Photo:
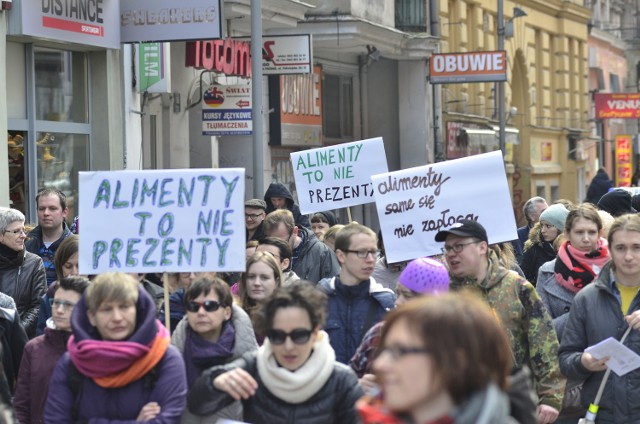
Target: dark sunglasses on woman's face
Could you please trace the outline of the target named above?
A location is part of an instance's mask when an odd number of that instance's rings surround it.
[[[267,334],[269,341],[274,345],[280,345],[285,343],[287,337],[290,337],[293,343],[300,345],[304,344],[308,342],[313,331],[301,328],[299,328],[287,333],[281,330],[270,330]]]
[[[191,301],[187,303],[186,307],[189,312],[197,313],[202,306],[206,312],[214,312],[218,310],[222,306],[219,302],[211,300],[206,301],[202,302]]]

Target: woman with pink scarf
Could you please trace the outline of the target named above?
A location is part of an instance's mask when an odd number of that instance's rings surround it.
[[[170,339],[168,331],[155,317],[155,305],[153,300],[138,284],[134,278],[124,273],[106,273],[95,278],[73,310],[71,324],[73,333],[68,344],[68,351],[57,364],[51,380],[44,414],[46,423],[90,422],[94,424],[103,423],[132,423],[141,421],[151,423],[179,423],[185,403],[187,390],[184,363],[176,348],[169,345]]]

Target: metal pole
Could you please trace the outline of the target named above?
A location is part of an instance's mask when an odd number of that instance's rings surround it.
[[[434,162],[440,162],[445,160],[444,145],[444,141],[442,137],[441,124],[442,104],[441,85],[437,84],[438,85],[431,84],[432,94],[433,122],[434,152]],[[438,38],[440,37],[439,18],[439,0],[433,0],[429,2],[430,30],[431,35]],[[436,48],[436,53],[440,53],[440,42]]]
[[[264,150],[263,127],[263,101],[262,97],[263,93],[262,60],[262,31],[261,10],[262,0],[251,0],[251,46],[252,68],[252,120],[253,128],[252,137],[254,154],[253,173],[253,187],[254,193],[253,197],[261,197],[264,193]]]
[[[498,104],[499,132],[499,144],[503,157],[506,155],[505,137],[505,127],[506,123],[505,108],[505,81],[500,81],[497,88]],[[498,0],[497,20],[498,26],[498,50],[503,52],[504,48],[505,33],[504,18],[504,0]]]

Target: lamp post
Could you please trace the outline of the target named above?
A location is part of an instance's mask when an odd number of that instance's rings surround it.
[[[505,127],[506,123],[505,108],[505,82],[499,80],[497,89],[498,103],[499,133],[499,146],[504,159],[506,154],[505,137]],[[504,17],[504,0],[498,0],[497,7],[497,21],[498,25],[497,29],[498,41],[498,51],[503,51],[504,49],[505,30]]]
[[[252,141],[254,153],[253,174],[253,181],[254,197],[260,197],[264,192],[264,151],[263,128],[262,69],[262,23],[261,12],[262,0],[251,0],[251,46],[252,68]]]

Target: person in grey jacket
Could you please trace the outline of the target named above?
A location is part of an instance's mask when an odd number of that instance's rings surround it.
[[[636,214],[619,216],[613,223],[608,236],[609,245],[611,249],[611,262],[605,265],[595,283],[587,286],[576,295],[566,324],[559,351],[561,372],[569,378],[584,381],[581,396],[581,403],[585,408],[594,400],[606,369],[607,358],[598,357],[584,351],[585,349],[611,337],[619,340],[629,327],[633,327],[623,344],[638,355],[640,351],[640,298],[637,293],[640,286],[640,217]],[[611,373],[604,388],[597,417],[597,423],[631,424],[637,422],[640,415],[640,369],[636,369],[622,376]]]
[[[29,337],[34,337],[38,318],[38,312],[40,304],[40,297],[45,294],[47,285],[45,271],[42,258],[25,250],[25,244],[26,234],[24,230],[25,217],[19,210],[7,208],[0,208],[0,291],[12,297],[15,301],[22,325]]]
[[[280,287],[260,309],[255,321],[259,333],[267,336],[263,345],[257,352],[248,353],[230,364],[217,366],[209,369],[196,381],[188,396],[188,408],[196,414],[210,414],[220,410],[235,400],[243,400],[243,421],[257,423],[349,424],[358,422],[354,404],[363,393],[352,370],[346,366],[337,362],[327,336],[321,329],[326,313],[326,296],[310,284],[301,282],[287,287]]]
[[[565,325],[573,299],[580,290],[595,280],[605,263],[609,261],[609,253],[606,240],[602,236],[602,221],[596,209],[590,203],[584,203],[568,213],[565,223],[564,240],[559,249],[557,258],[542,265],[539,270],[536,289],[542,301],[553,319],[554,325],[559,341],[561,341]]]
[[[186,292],[184,298],[186,313],[185,318],[178,324],[171,337],[171,342],[183,355],[187,372],[187,382],[190,387],[204,370],[211,366],[224,364],[233,361],[248,352],[256,351],[258,347],[250,319],[243,309],[233,304],[232,296],[228,286],[225,282],[217,278],[204,277],[193,282]],[[216,413],[205,416],[196,416],[185,407],[181,420],[181,424],[202,423],[212,423],[222,418],[237,420],[242,419],[242,408],[240,402],[233,402],[232,404]]]

